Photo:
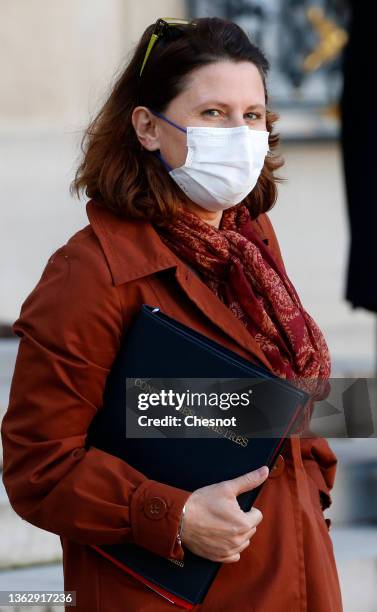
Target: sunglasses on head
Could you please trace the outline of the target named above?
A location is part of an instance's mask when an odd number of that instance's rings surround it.
[[[147,61],[152,50],[154,45],[159,38],[163,37],[169,27],[173,26],[186,25],[190,24],[193,25],[197,25],[193,22],[188,20],[176,18],[171,18],[167,17],[165,18],[158,18],[155,24],[154,29],[151,35],[141,67],[139,77],[141,76]]]

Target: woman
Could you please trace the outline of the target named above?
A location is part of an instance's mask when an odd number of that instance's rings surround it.
[[[337,459],[324,439],[291,437],[271,474],[254,472],[191,493],[151,480],[119,459],[85,444],[87,428],[101,404],[105,382],[122,340],[143,302],[150,304],[254,362],[262,364],[286,379],[329,378],[330,368],[328,349],[319,328],[303,308],[287,277],[275,233],[266,213],[277,199],[274,171],[282,162],[273,154],[279,140],[271,131],[276,116],[267,110],[266,59],[236,24],[217,18],[202,18],[188,24],[175,25],[158,22],[146,29],[130,62],[95,121],[87,131],[83,159],[73,187],[86,190],[89,223],[51,256],[36,287],[26,300],[12,329],[21,337],[8,408],[2,427],[4,450],[4,482],[13,508],[27,521],[61,536],[66,590],[77,591],[77,611],[169,611],[173,606],[101,557],[88,544],[112,544],[132,541],[158,554],[182,560],[185,548],[224,563],[204,602],[193,609],[202,611],[299,612],[340,612],[342,605],[332,544],[322,510],[330,505]],[[237,493],[264,483],[256,508],[243,515],[236,501]]]

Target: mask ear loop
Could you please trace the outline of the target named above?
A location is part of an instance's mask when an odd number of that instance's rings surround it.
[[[183,128],[160,113],[151,109],[149,109],[153,114],[159,117],[178,129],[185,133],[187,133],[187,129]],[[153,152],[154,155],[159,158],[165,167],[168,171],[169,172],[173,169],[162,156],[159,150]]]
[[[155,115],[161,118],[173,126],[177,128],[185,133],[187,133],[187,132],[186,128],[183,128],[174,122],[170,120],[162,114],[158,112],[151,109],[149,110]]]
[[[153,151],[153,154],[160,159],[163,164],[169,173],[173,169],[162,156],[159,150],[155,150],[157,151]]]

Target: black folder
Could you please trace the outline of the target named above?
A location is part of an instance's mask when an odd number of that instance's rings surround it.
[[[238,476],[264,465],[272,469],[290,434],[297,432],[309,395],[289,382],[276,376],[263,366],[253,363],[202,334],[166,315],[158,308],[144,304],[126,335],[106,381],[102,407],[97,413],[88,430],[87,443],[122,459],[151,479],[189,491]],[[207,438],[126,438],[126,377],[131,378],[196,378],[257,379],[264,383],[257,386],[258,411],[281,410],[281,434],[267,438],[255,437],[245,446],[223,436]],[[183,566],[133,543],[115,545],[92,545],[96,550],[118,566],[173,603],[188,609],[201,602],[215,580],[220,564],[194,554],[185,547]],[[240,506],[245,512],[252,507],[263,484],[236,497]]]

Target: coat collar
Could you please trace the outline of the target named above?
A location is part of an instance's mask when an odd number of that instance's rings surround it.
[[[86,205],[88,219],[102,247],[110,269],[114,285],[119,285],[167,268],[180,267],[183,263],[163,242],[151,223],[146,221],[120,217],[98,204],[93,200],[89,200]],[[268,240],[267,235],[262,225],[257,221],[254,225],[263,240]],[[142,245],[140,239],[142,235]]]
[[[119,217],[110,211],[90,200],[86,207],[88,217],[93,230],[101,245],[109,266],[114,285],[119,285],[164,269],[175,268],[175,277],[188,298],[192,300],[207,317],[213,323],[251,355],[258,358],[261,363],[267,368],[271,367],[266,357],[253,337],[246,329],[244,325],[216,295],[195,275],[190,273],[189,269],[162,241],[150,222]],[[263,227],[256,223],[256,227],[263,240],[265,235]]]
[[[178,266],[181,262],[169,248],[163,243],[158,234],[150,222],[145,221],[119,217],[107,209],[90,200],[86,206],[87,215],[93,230],[99,241],[106,257],[111,273],[114,285],[119,285],[153,273],[165,269]]]

